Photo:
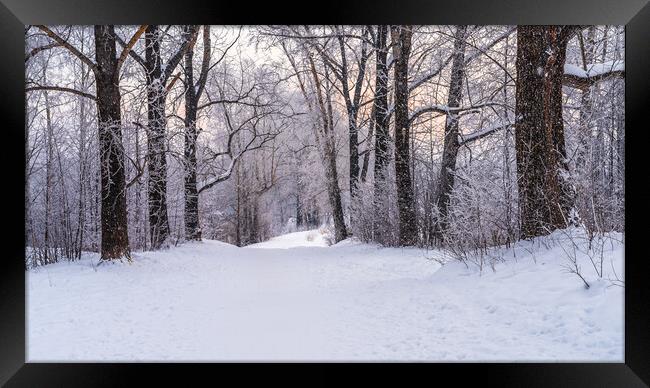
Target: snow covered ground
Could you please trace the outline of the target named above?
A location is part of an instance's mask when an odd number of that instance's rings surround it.
[[[298,232],[290,233],[275,237],[267,241],[247,246],[247,248],[281,248],[283,249],[299,247],[327,247],[328,245],[322,232],[318,230],[309,230]]]
[[[244,248],[214,241],[187,244],[161,252],[135,253],[133,263],[96,266],[97,257],[90,255],[80,262],[49,265],[27,273],[28,361],[141,361],[296,360],[569,361],[623,361],[623,288],[595,278],[595,270],[584,254],[577,255],[583,275],[592,287],[586,289],[579,278],[563,269],[574,246],[561,231],[538,243],[520,242],[515,249],[493,249],[490,254],[504,260],[492,270],[488,264],[481,272],[476,265],[450,262],[443,266],[430,258],[441,257],[440,252],[416,249],[383,248],[347,240],[329,248],[318,230],[290,234]],[[604,277],[623,274],[623,248],[620,235],[604,244]]]

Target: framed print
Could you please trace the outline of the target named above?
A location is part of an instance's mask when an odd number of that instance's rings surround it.
[[[214,376],[213,367],[235,371],[260,368],[266,378],[294,363],[312,374],[358,367],[363,375],[400,382],[410,371],[500,386],[646,386],[650,383],[645,245],[644,148],[650,6],[643,1],[471,2],[342,2],[285,4],[137,2],[101,5],[65,0],[50,2],[1,0],[5,146],[3,160],[7,212],[2,294],[2,382],[10,386],[129,385],[138,377]]]

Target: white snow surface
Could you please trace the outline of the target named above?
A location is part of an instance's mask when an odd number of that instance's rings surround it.
[[[588,64],[586,67],[587,70],[579,66],[568,63],[564,65],[564,73],[566,74],[575,76],[581,78],[586,78],[598,76],[609,72],[620,71],[625,71],[625,65],[624,61],[618,60],[620,61],[609,61],[602,63],[592,64]]]
[[[244,248],[216,241],[193,242],[158,252],[134,253],[134,262],[97,265],[97,255],[87,254],[82,261],[58,263],[27,272],[27,361],[315,361],[344,360],[393,361],[402,360],[445,361],[623,361],[623,288],[598,277],[586,255],[577,253],[581,270],[591,287],[586,289],[579,278],[563,269],[573,245],[560,231],[536,242],[520,242],[513,248],[493,248],[489,255],[503,259],[494,269],[452,261],[443,265],[430,258],[441,257],[441,252],[410,248],[385,248],[347,240],[328,248],[320,231],[297,232]],[[604,244],[604,277],[623,276],[623,247],[620,234]]]
[[[283,249],[299,247],[327,247],[328,245],[325,239],[323,232],[319,230],[307,230],[309,231],[304,231],[285,234],[280,236],[274,237],[264,242],[248,245],[247,248],[255,248],[274,249],[279,248]]]

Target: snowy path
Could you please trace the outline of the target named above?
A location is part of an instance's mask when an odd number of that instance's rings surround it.
[[[87,361],[168,360],[205,361],[222,360],[621,360],[623,352],[622,288],[596,284],[587,291],[570,275],[562,273],[558,262],[538,256],[536,264],[522,258],[479,276],[477,271],[452,262],[440,270],[440,264],[425,258],[433,254],[417,249],[381,248],[347,241],[329,248],[316,231],[287,235],[242,249],[215,241],[187,244],[164,252],[135,254],[135,263],[110,265],[94,269],[90,260],[52,265],[28,273],[28,360],[34,361],[83,360]]]

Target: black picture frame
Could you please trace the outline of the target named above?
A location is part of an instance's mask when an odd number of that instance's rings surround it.
[[[225,383],[226,374],[238,378],[240,383],[255,377],[268,381],[275,378],[285,380],[297,375],[284,364],[254,365],[261,372],[249,373],[250,366],[213,370],[215,364],[173,364],[169,363],[101,364],[76,363],[50,364],[25,362],[24,186],[24,26],[30,24],[139,24],[143,22],[165,24],[327,24],[331,23],[352,24],[378,23],[395,24],[613,24],[626,26],[626,127],[630,136],[626,144],[626,209],[625,260],[626,274],[625,303],[625,361],[621,363],[430,363],[408,364],[358,363],[354,365],[328,364],[303,364],[301,370],[311,375],[301,382],[343,382],[340,370],[359,370],[359,381],[367,382],[370,377],[387,382],[403,383],[406,377],[425,377],[427,386],[450,378],[456,384],[479,380],[482,385],[529,387],[546,386],[641,387],[650,385],[650,294],[648,284],[648,255],[643,253],[648,227],[643,225],[650,196],[643,187],[648,174],[645,160],[649,144],[646,114],[650,105],[650,8],[647,0],[500,0],[482,2],[465,0],[447,1],[401,0],[327,1],[327,7],[319,7],[311,2],[238,2],[218,0],[165,1],[122,0],[100,3],[88,0],[0,0],[0,61],[1,93],[0,140],[2,144],[0,178],[4,198],[0,203],[0,213],[3,224],[0,275],[0,384],[23,387],[68,386],[129,386],[141,378],[150,383],[155,380],[176,381],[208,377],[208,381]]]

